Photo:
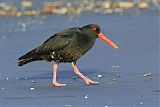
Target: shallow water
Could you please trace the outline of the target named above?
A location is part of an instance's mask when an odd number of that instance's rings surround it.
[[[0,17],[0,90],[0,107],[19,107],[23,106],[38,107],[50,106],[60,107],[71,106],[75,107],[84,106],[88,107],[92,106],[105,107],[143,107],[155,107],[159,105],[159,96],[160,92],[159,81],[159,53],[158,46],[159,42],[158,21],[158,13],[155,11],[145,11],[140,15],[134,15],[126,14],[122,15],[114,14],[107,15],[101,14],[83,13],[79,15],[72,16],[64,15],[53,15],[34,17]],[[80,78],[77,78],[73,72],[70,64],[62,64],[59,66],[58,81],[67,83],[66,87],[57,88],[51,85],[52,77],[52,63],[40,62],[34,62],[22,67],[17,67],[17,58],[26,52],[36,47],[42,43],[56,32],[75,26],[82,26],[90,23],[96,23],[100,25],[102,32],[119,46],[118,51],[112,48],[101,40],[97,40],[93,48],[84,56],[78,61],[79,68],[83,74],[92,79],[100,82],[98,85],[86,86]],[[142,76],[146,73],[150,73],[153,75],[147,76]],[[31,82],[35,80],[35,84]],[[99,74],[103,77],[98,77]]]

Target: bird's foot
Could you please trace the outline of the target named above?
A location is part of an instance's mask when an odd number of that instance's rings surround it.
[[[56,82],[51,83],[55,86],[60,87],[66,86],[66,84],[63,84]]]
[[[95,81],[94,81],[87,78],[84,80],[86,84],[87,85],[94,84],[92,85],[97,84],[100,83]]]

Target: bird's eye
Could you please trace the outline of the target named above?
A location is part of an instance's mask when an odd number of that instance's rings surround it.
[[[96,31],[97,29],[96,28],[92,28],[92,31]]]

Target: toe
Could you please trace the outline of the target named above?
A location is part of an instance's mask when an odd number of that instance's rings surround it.
[[[57,82],[53,82],[53,85],[59,87],[66,86],[66,84],[61,84]]]
[[[89,83],[94,84],[98,84],[100,82],[92,81],[94,80],[89,80]]]
[[[60,84],[57,86],[66,86],[66,84]]]

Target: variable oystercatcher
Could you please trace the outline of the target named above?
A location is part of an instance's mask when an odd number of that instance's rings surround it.
[[[84,80],[87,85],[92,84],[97,84],[98,82],[93,81],[86,77],[81,73],[80,73],[76,64],[76,61],[87,52],[92,48],[95,42],[96,38],[99,38],[103,40],[107,43],[114,48],[118,48],[115,44],[101,33],[100,28],[98,25],[94,24],[90,24],[79,28],[81,27],[76,27],[65,30],[61,32],[59,32],[55,34],[45,41],[43,44],[27,53],[19,58],[18,61],[18,66],[21,66],[25,64],[29,63],[33,61],[45,60],[46,61],[55,61],[55,63],[53,67],[53,80],[52,84],[55,86],[64,86],[67,84],[62,84],[58,83],[56,78],[58,65],[60,63],[64,63],[69,62],[67,63],[72,63],[72,65],[74,72]]]

